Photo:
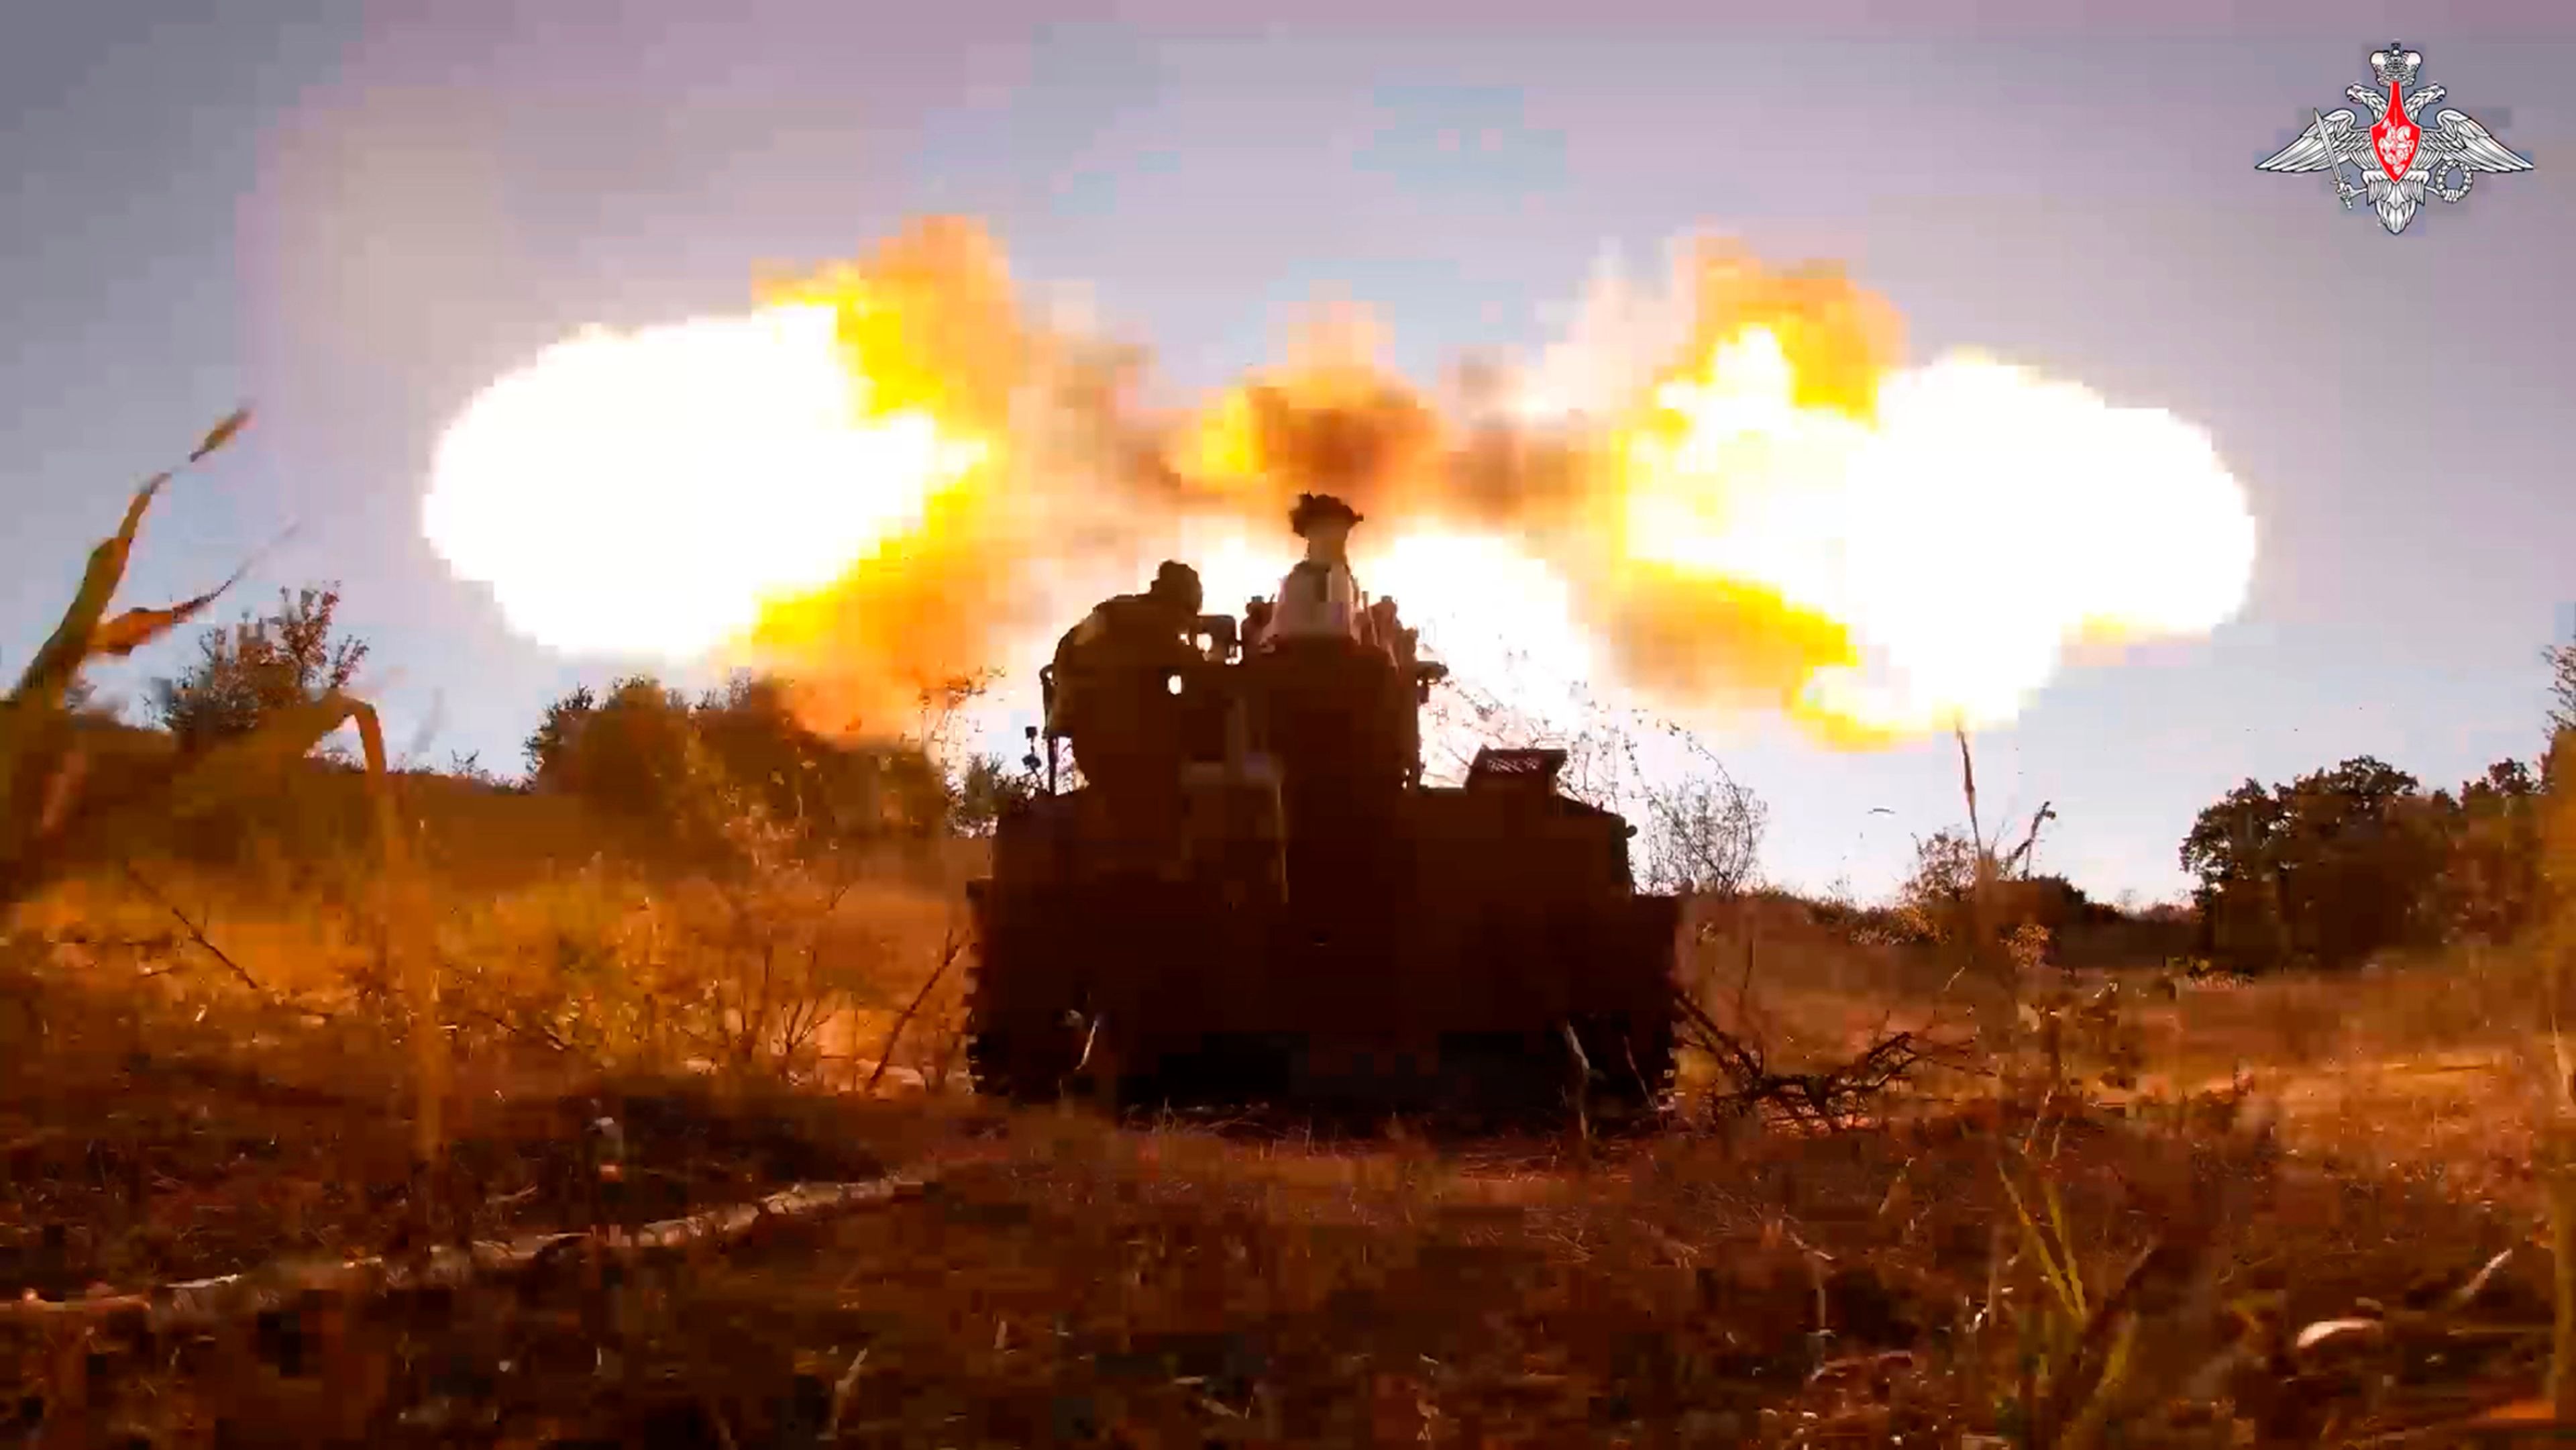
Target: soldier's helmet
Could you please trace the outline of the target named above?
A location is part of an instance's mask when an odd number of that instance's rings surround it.
[[[1198,613],[1203,602],[1203,590],[1200,578],[1196,571],[1185,563],[1167,560],[1160,565],[1148,592],[1152,597],[1171,604],[1194,616]]]
[[[1301,538],[1307,536],[1314,525],[1328,521],[1339,521],[1347,527],[1356,525],[1365,520],[1347,502],[1333,495],[1308,492],[1299,495],[1289,517],[1290,529]]]

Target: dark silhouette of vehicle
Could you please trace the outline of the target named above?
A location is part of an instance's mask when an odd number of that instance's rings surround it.
[[[1200,615],[1186,657],[1094,666],[1062,658],[1044,676],[1049,726],[1031,728],[1030,768],[1044,784],[997,822],[990,878],[969,886],[979,939],[968,995],[967,1061],[978,1092],[1029,1102],[1085,1091],[1126,1106],[1254,1107],[1357,1114],[1413,1113],[1492,1124],[1557,1118],[1579,1105],[1593,1122],[1642,1119],[1662,1101],[1673,1071],[1676,899],[1634,890],[1625,819],[1561,792],[1562,750],[1481,750],[1460,786],[1424,785],[1419,716],[1443,667],[1420,660],[1390,601],[1356,602],[1322,632],[1280,629],[1281,600],[1252,600],[1243,617]],[[1117,789],[1072,784],[1062,766],[1059,704],[1074,689],[1114,695],[1116,740],[1070,738],[1073,765],[1118,754]]]

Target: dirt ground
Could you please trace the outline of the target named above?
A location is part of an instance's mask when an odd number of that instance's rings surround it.
[[[194,1320],[157,1308],[0,1307],[0,1437],[47,1444],[826,1445],[1971,1445],[1985,1443],[2180,1445],[2536,1443],[2543,1426],[2505,1420],[2539,1394],[2550,1348],[2553,1269],[2510,1055],[2278,1070],[2258,1094],[2143,1082],[2006,1111],[1989,1100],[1917,1101],[1837,1130],[1698,1120],[1638,1141],[1315,1139],[1298,1132],[1105,1122],[1071,1111],[1006,1112],[962,1097],[886,1099],[468,1072],[459,1079],[453,1175],[433,1196],[408,1170],[409,1122],[378,1054],[279,1028],[253,1052],[231,1030],[107,1050],[116,1024],[52,1010],[46,1048],[0,1071],[0,1293],[58,1301],[305,1260],[420,1256],[427,1243],[642,1225],[804,1183],[904,1175],[913,1187],[847,1211],[767,1221],[747,1236],[654,1254],[591,1237],[504,1272],[435,1287],[282,1275],[242,1313]]]

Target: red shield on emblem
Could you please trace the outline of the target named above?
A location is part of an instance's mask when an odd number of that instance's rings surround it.
[[[2398,85],[2391,83],[2389,104],[2385,113],[2370,129],[2373,150],[2384,170],[2392,181],[2402,181],[2418,151],[2421,139],[2420,127],[2411,120],[2404,108]]]

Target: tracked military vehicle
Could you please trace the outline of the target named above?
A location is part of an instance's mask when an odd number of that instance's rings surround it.
[[[1044,784],[997,823],[990,877],[969,886],[979,939],[969,987],[968,1066],[978,1092],[1026,1102],[1088,1091],[1127,1106],[1248,1107],[1519,1122],[1581,1109],[1597,1122],[1650,1113],[1672,1076],[1676,899],[1633,889],[1627,821],[1560,790],[1561,750],[1482,750],[1458,786],[1425,785],[1418,716],[1443,669],[1421,659],[1389,600],[1369,606],[1329,548],[1320,566],[1312,548],[1276,599],[1251,601],[1243,617],[1199,615],[1187,648],[1139,666],[1057,667],[1043,675],[1048,725],[1031,728],[1030,767]],[[1066,709],[1075,693],[1115,708]]]

